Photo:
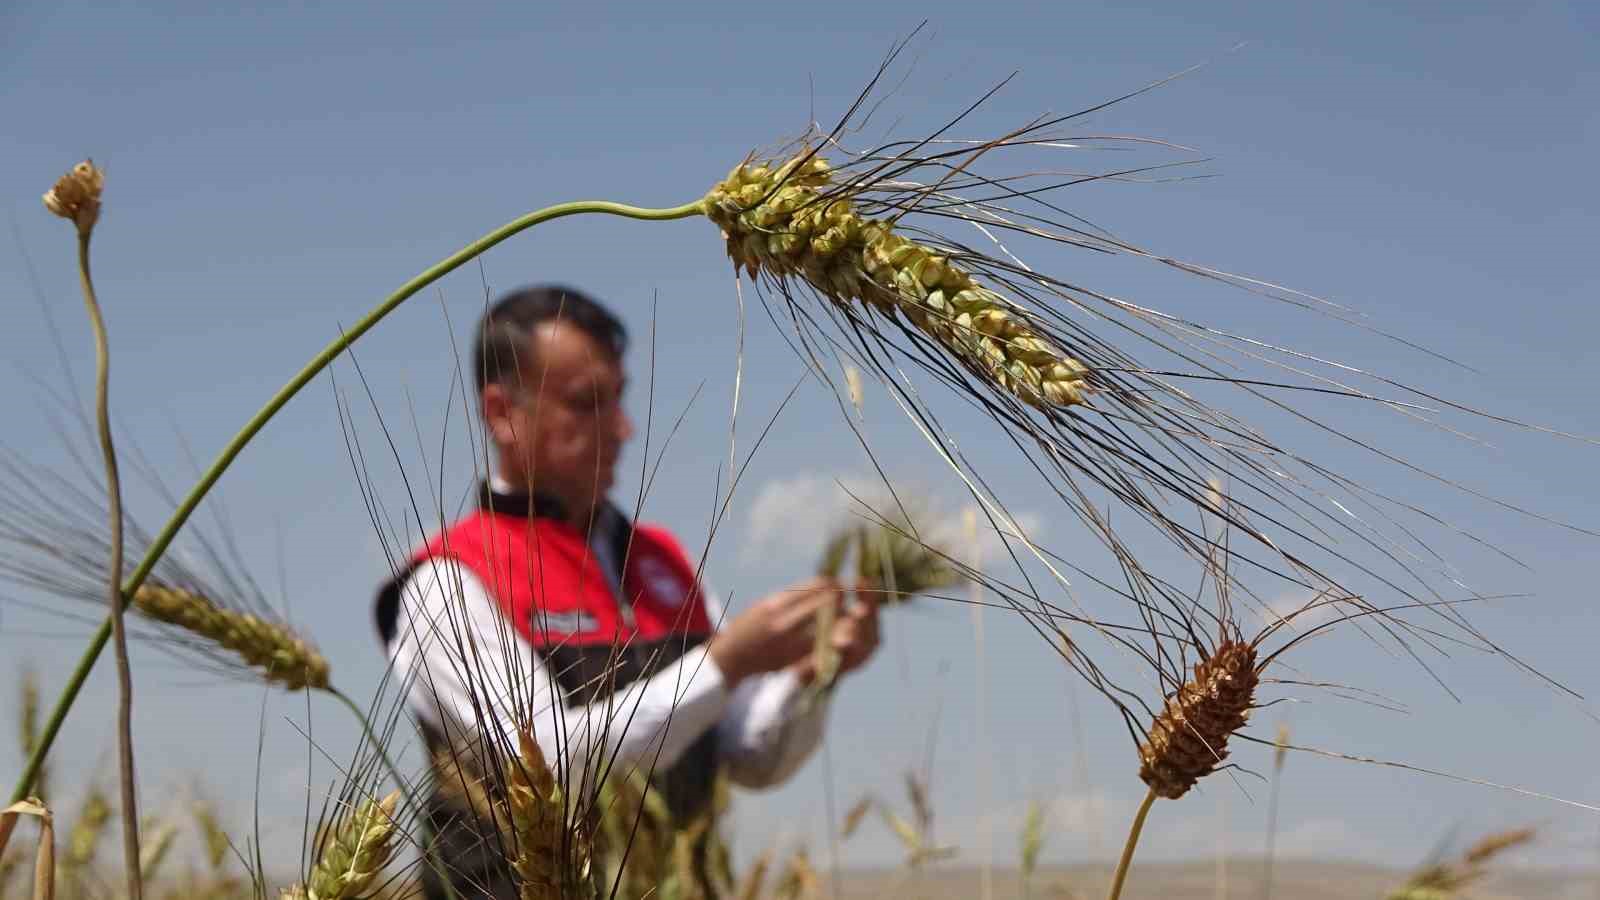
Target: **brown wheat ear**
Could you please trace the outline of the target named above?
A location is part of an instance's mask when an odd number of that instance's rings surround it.
[[[1140,777],[1157,796],[1174,800],[1184,795],[1201,778],[1211,773],[1227,758],[1229,737],[1246,723],[1259,680],[1255,647],[1247,642],[1226,639],[1194,667],[1194,677],[1167,698],[1162,713],[1156,717],[1145,742],[1138,747],[1141,760]]]

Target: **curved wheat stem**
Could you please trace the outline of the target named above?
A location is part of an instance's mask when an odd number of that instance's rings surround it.
[[[527,214],[491,232],[419,274],[373,309],[321,351],[252,416],[211,464],[155,538],[138,567],[121,585],[122,602],[127,603],[147,578],[176,535],[214,485],[260,430],[306,385],[344,351],[402,303],[436,281],[510,237],[543,222],[579,214],[604,214],[649,221],[680,219],[703,213],[703,200],[665,209],[643,208],[605,201],[580,201],[555,205]],[[90,641],[58,699],[34,752],[29,758],[13,790],[12,803],[26,796],[68,713],[111,634],[112,623],[109,617]]]

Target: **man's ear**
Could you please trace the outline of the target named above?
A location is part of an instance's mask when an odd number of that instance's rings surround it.
[[[486,429],[493,438],[497,445],[504,447],[510,445],[514,439],[514,424],[511,419],[515,406],[513,392],[500,383],[491,383],[484,386],[481,399],[481,412]]]

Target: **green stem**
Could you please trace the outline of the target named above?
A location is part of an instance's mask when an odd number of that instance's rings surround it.
[[[109,622],[113,633],[118,682],[118,702],[117,725],[122,827],[129,900],[142,900],[141,854],[139,844],[136,784],[132,735],[132,683],[119,585],[124,553],[123,520],[119,472],[109,416],[109,345],[107,332],[92,280],[90,265],[90,247],[93,224],[78,227],[78,256],[80,280],[96,350],[96,412],[97,428],[106,476],[110,539],[110,556],[107,573],[108,604],[111,608]]]
[[[1157,796],[1152,788],[1147,794],[1138,811],[1130,829],[1108,896],[1108,900],[1119,900],[1126,877],[1147,816]]]
[[[680,219],[703,213],[703,200],[666,209],[643,208],[603,201],[580,201],[556,205],[530,213],[493,231],[415,277],[335,339],[267,402],[228,444],[162,528],[139,565],[122,586],[122,601],[125,605],[146,578],[192,512],[256,433],[301,389],[354,342],[400,304],[455,269],[521,231],[544,222],[573,215],[595,213],[649,221]],[[12,803],[25,798],[66,716],[111,634],[112,623],[103,623],[81,657],[56,704],[37,745],[26,764],[12,795]]]

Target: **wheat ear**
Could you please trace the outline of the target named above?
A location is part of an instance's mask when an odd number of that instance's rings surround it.
[[[1145,742],[1139,746],[1140,776],[1150,789],[1138,810],[1113,879],[1107,900],[1119,899],[1145,820],[1156,798],[1176,799],[1187,793],[1199,779],[1213,772],[1227,756],[1227,744],[1232,734],[1246,723],[1259,681],[1255,646],[1242,640],[1226,639],[1195,665],[1193,677],[1167,698],[1162,712],[1156,717]]]
[[[1088,368],[1052,344],[1027,324],[1019,308],[997,293],[982,286],[956,260],[931,247],[897,233],[894,221],[862,216],[847,195],[828,194],[832,167],[820,156],[807,151],[782,162],[740,164],[706,195],[706,215],[723,230],[729,258],[753,276],[764,271],[779,279],[798,277],[838,305],[857,303],[888,317],[899,315],[958,359],[966,368],[1035,407],[1067,407],[1085,402]]]
[[[1246,723],[1258,682],[1255,647],[1242,641],[1226,640],[1196,665],[1193,678],[1167,698],[1163,712],[1155,719],[1147,740],[1138,748],[1141,762],[1140,777],[1157,796],[1174,800],[1184,795],[1199,779],[1211,773],[1227,757],[1229,736]]]
[[[164,586],[144,585],[134,592],[133,603],[138,611],[149,618],[179,627],[209,640],[237,654],[251,666],[260,669],[266,678],[291,690],[310,688],[325,689],[329,688],[330,668],[325,657],[285,626],[265,620],[255,615],[223,608],[199,593]]]
[[[524,729],[519,731],[520,763],[511,765],[506,778],[510,823],[517,839],[512,864],[518,878],[520,900],[572,900],[589,895],[591,850],[585,829],[580,826],[568,828],[564,795],[533,737]],[[567,865],[566,851],[573,850],[572,865]]]
[[[304,886],[291,888],[283,895],[304,897],[308,900],[349,900],[367,895],[372,884],[393,853],[396,828],[394,816],[401,795],[398,789],[380,800],[365,800],[336,825]]]

